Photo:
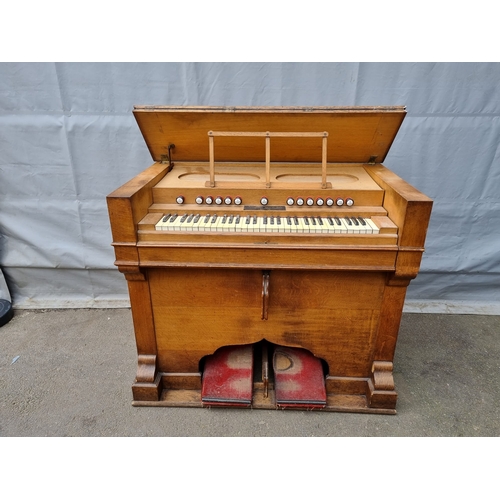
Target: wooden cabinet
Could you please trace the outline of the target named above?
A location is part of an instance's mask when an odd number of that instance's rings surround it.
[[[133,385],[134,405],[202,406],[200,395],[205,360],[223,346],[253,345],[264,347],[257,362],[262,364],[269,345],[306,349],[322,361],[327,397],[326,410],[395,413],[397,396],[391,371],[407,286],[418,273],[433,202],[381,164],[405,115],[405,108],[276,108],[136,107],[135,116],[156,163],[107,197],[118,268],[128,280],[138,355],[137,378]],[[224,228],[206,229],[176,226],[163,231],[161,220],[183,215],[195,215],[315,218],[326,223],[333,218],[351,221],[357,226],[369,220],[374,231],[272,232],[266,227],[252,233]],[[264,389],[263,380],[255,376],[253,408],[275,408],[272,380]],[[211,139],[219,140],[215,162]],[[315,147],[310,144],[318,136],[324,138]],[[269,149],[269,139],[277,142]]]

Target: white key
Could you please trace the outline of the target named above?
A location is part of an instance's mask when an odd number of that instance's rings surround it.
[[[301,220],[304,230],[303,232],[307,233],[311,233],[315,232],[313,225],[308,216],[306,217],[302,217]]]
[[[372,230],[372,234],[379,234],[379,228],[371,219],[365,218],[365,220],[369,226],[370,226]]]
[[[231,232],[232,230],[233,222],[230,215],[224,215],[222,218],[221,223],[219,226],[219,230],[225,232]]]
[[[193,220],[195,216],[194,214],[189,214],[185,220],[180,224],[180,230],[183,231],[187,231],[192,232],[193,228]]]
[[[234,217],[233,224],[233,232],[241,232],[242,230],[242,225],[244,218],[239,215],[237,215]]]
[[[182,216],[178,216],[173,222],[171,226],[172,229],[170,230],[176,231],[180,231],[182,230],[181,227],[185,222],[188,216],[187,214],[183,214]]]
[[[344,221],[339,217],[332,217],[334,224],[335,230],[334,228],[334,233],[339,234],[345,234],[348,232],[347,227]]]
[[[367,232],[366,225],[364,225],[356,218],[358,217],[351,217],[351,219],[353,223],[355,226],[355,232],[358,234],[364,234]]]
[[[200,224],[202,221],[204,217],[199,214],[196,214],[192,222],[192,229],[190,230],[197,232],[200,230]]]
[[[237,227],[241,218],[239,215],[231,215],[230,222],[230,231],[233,232],[237,232]]]
[[[216,230],[217,232],[221,232],[223,231],[223,227],[225,224],[227,220],[227,216],[223,215],[219,215],[216,222]]]
[[[290,233],[295,233],[300,231],[298,231],[299,225],[298,218],[292,217],[293,216],[289,216],[285,218],[285,232]]]
[[[284,227],[284,232],[289,233],[291,232],[292,228],[292,218],[289,216],[287,216],[282,219],[282,223]]]
[[[225,215],[219,215],[217,218],[215,231],[218,232],[223,232],[224,230],[224,226],[226,225],[227,221],[227,216]]]
[[[240,223],[241,227],[241,231],[246,233],[250,232],[250,229],[251,217],[247,215],[248,216],[242,216],[241,219]]]
[[[355,234],[365,234],[367,233],[367,229],[366,225],[364,225],[356,218],[358,217],[353,217],[351,216],[350,218],[353,225],[353,229]]]
[[[170,217],[170,218],[165,224],[163,227],[164,227],[164,230],[171,231],[173,231],[175,222],[178,221],[179,217],[179,215],[177,214],[175,214]]]
[[[201,215],[200,220],[198,226],[198,231],[202,232],[209,231],[209,223],[211,218],[211,214]]]
[[[264,217],[258,217],[257,221],[257,232],[267,232],[267,221],[265,225]]]
[[[285,218],[281,217],[282,216],[277,216],[275,221],[277,228],[277,232],[279,232],[281,233],[285,232]]]
[[[208,230],[211,232],[216,232],[217,230],[217,225],[221,218],[214,214],[211,217],[208,224]]]
[[[345,217],[341,220],[344,222],[347,229],[347,233],[349,234],[353,234],[358,232],[357,227],[350,219],[350,217]]]
[[[308,217],[309,223],[310,233],[318,233],[322,232],[322,225],[321,227],[316,217],[312,216],[310,216]]]
[[[171,216],[171,214],[169,214],[163,216],[157,224],[156,222],[155,229],[158,230],[165,230],[165,227],[164,227],[167,223]]]
[[[292,232],[298,233],[302,233],[309,232],[308,227],[306,232],[306,227],[302,218],[300,217],[295,217],[293,218],[292,219]]]
[[[318,224],[318,232],[324,233],[328,233],[328,229],[327,225],[328,223],[325,217],[321,217],[317,216],[316,219],[316,220]]]
[[[268,232],[278,232],[277,216],[270,216],[266,219],[268,220],[267,231]]]
[[[276,216],[268,216],[267,219],[267,232],[277,232]]]
[[[357,219],[360,225],[360,232],[364,234],[372,233],[372,229],[371,228],[367,223],[365,218],[358,216]]]
[[[328,234],[329,233],[335,233],[335,224],[334,220],[331,216],[327,216],[329,217],[324,218],[324,222],[326,226]]]
[[[259,232],[259,225],[260,227],[259,221],[259,217],[253,216],[250,219],[250,224],[249,228],[251,232]]]

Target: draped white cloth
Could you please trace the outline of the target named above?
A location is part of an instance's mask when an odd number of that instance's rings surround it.
[[[409,286],[405,311],[419,311],[500,313],[500,63],[0,63],[0,262],[15,307],[119,307],[128,305],[126,281],[115,268],[105,196],[153,162],[131,112],[134,104],[218,105],[235,106],[307,106],[406,105],[408,113],[384,165],[435,200],[420,274]]]

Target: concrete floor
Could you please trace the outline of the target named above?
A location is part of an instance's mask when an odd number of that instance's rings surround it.
[[[81,310],[17,310],[13,319],[0,329],[0,436],[263,436],[486,436],[495,437],[500,435],[500,316],[417,314],[404,314],[395,359],[395,383],[399,395],[396,415],[377,415],[296,411],[133,407],[131,390],[136,368],[136,352],[130,309]]]

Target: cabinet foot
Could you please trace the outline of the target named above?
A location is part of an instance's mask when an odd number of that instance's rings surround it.
[[[393,363],[386,361],[374,361],[372,365],[372,375],[368,382],[367,398],[369,406],[372,408],[394,409],[396,407],[397,397],[397,393],[395,390],[393,375]]]
[[[156,355],[138,355],[138,364],[136,380],[132,386],[133,398],[140,401],[158,401],[162,390],[161,377],[161,373],[157,372],[156,365]]]

